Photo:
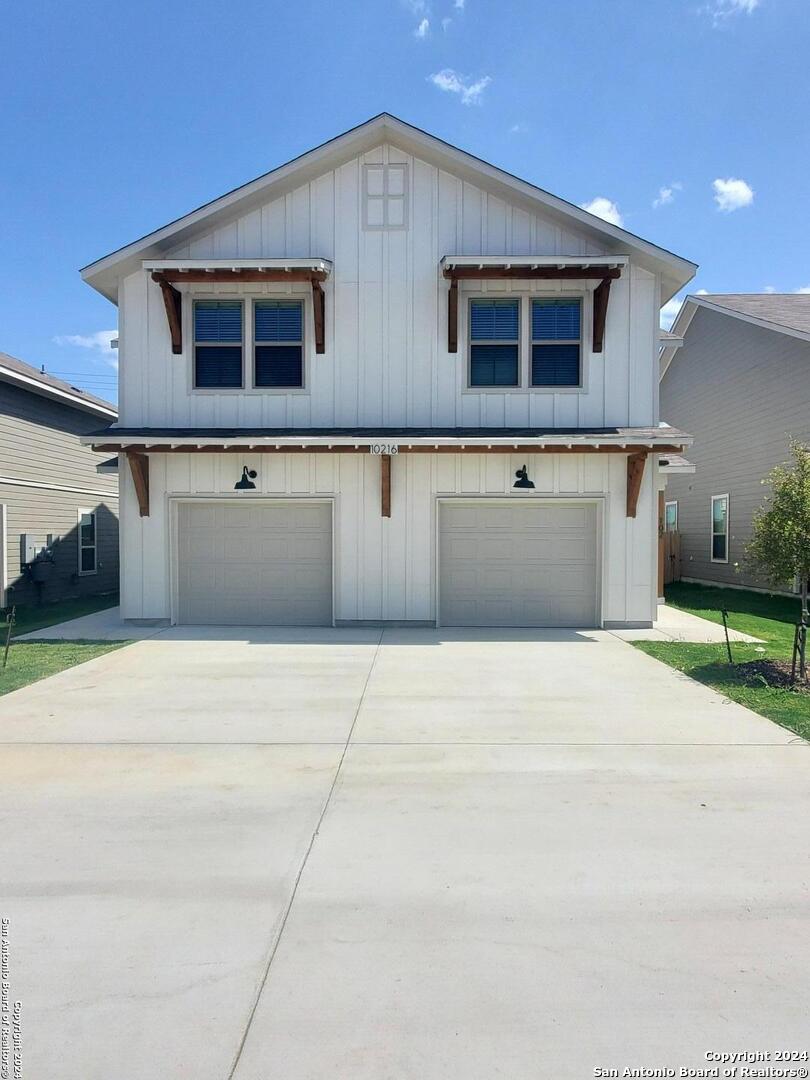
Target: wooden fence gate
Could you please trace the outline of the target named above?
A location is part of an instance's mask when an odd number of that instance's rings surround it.
[[[664,585],[680,580],[681,574],[681,538],[679,532],[675,531],[663,532],[662,538],[663,544],[663,571]]]

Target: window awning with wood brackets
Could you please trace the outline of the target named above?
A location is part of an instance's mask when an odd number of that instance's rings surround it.
[[[450,281],[448,304],[448,352],[458,352],[458,282],[465,280],[570,280],[595,279],[599,281],[593,293],[593,335],[592,348],[594,352],[603,352],[605,326],[611,281],[621,277],[622,268],[628,264],[628,256],[582,256],[495,256],[476,255],[472,256],[444,256],[440,263],[444,277]]]
[[[329,260],[319,258],[249,259],[232,259],[188,260],[145,260],[142,267],[161,288],[172,342],[172,352],[179,355],[182,351],[182,294],[176,285],[181,284],[308,282],[312,289],[316,353],[325,353],[325,300],[322,284],[331,274],[332,264]]]

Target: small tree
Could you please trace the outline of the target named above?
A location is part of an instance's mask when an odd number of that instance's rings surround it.
[[[807,679],[806,652],[806,636],[808,617],[808,580],[810,576],[810,447],[793,440],[789,447],[794,462],[776,466],[762,482],[771,485],[772,491],[754,517],[752,538],[747,548],[747,554],[751,562],[760,569],[774,586],[790,585],[798,576],[801,587],[800,673],[803,679]]]

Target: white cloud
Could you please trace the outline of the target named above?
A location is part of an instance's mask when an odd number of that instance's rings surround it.
[[[414,31],[414,35],[418,38],[423,39],[427,36],[430,24],[428,18],[423,17]]]
[[[681,307],[682,299],[675,296],[662,306],[660,312],[660,324],[663,329],[669,330],[671,327]]]
[[[719,177],[713,181],[714,199],[720,212],[729,213],[751,204],[754,198],[754,192],[747,182],[741,179],[729,177],[724,179]]]
[[[603,196],[597,196],[587,203],[581,204],[581,208],[610,223],[620,227],[623,225],[623,218],[616,203]]]
[[[465,0],[454,0],[454,7],[456,10],[463,11],[465,7]]]
[[[772,294],[777,292],[776,288],[772,285],[765,285],[763,288],[763,292],[767,294]]]
[[[442,17],[441,24],[442,30],[446,32],[451,24],[453,20],[449,17]]]
[[[428,80],[441,90],[458,95],[461,101],[465,105],[479,104],[481,96],[484,90],[493,80],[487,74],[474,82],[470,82],[470,77],[461,75],[452,69],[446,68],[439,72],[429,75]]]
[[[677,181],[673,181],[670,185],[659,187],[658,196],[654,199],[652,204],[653,208],[657,208],[661,206],[667,205],[673,202],[675,197],[675,193],[681,191],[683,186],[681,182]]]
[[[527,124],[520,122],[515,122],[509,129],[510,134],[524,134],[528,133],[529,129]]]
[[[708,290],[704,289],[700,289],[696,290],[695,295],[708,295]]]
[[[810,294],[810,284],[802,286],[793,291],[797,294]]]
[[[713,0],[702,10],[711,16],[716,26],[732,16],[743,14],[751,15],[759,5],[760,0]]]
[[[119,336],[117,330],[105,330],[86,335],[58,335],[53,339],[56,344],[63,346],[72,346],[98,352],[104,361],[117,370],[118,366],[117,352],[111,346],[111,341]]]

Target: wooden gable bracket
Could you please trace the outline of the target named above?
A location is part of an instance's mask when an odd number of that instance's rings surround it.
[[[182,354],[182,295],[162,274],[157,272],[152,274],[152,278],[161,288],[170,332],[173,354]]]
[[[126,456],[132,476],[138,502],[140,517],[148,517],[150,513],[149,498],[149,460],[148,455],[132,451],[126,451]]]
[[[319,278],[313,276],[311,282],[313,305],[316,354],[325,354],[325,295]]]
[[[592,352],[597,353],[603,352],[605,326],[611,282],[611,278],[604,278],[595,289],[593,295],[593,331]]]
[[[457,353],[458,349],[458,280],[454,277],[451,277],[448,301],[448,352],[453,353]]]
[[[309,282],[312,289],[316,354],[325,353],[325,300],[322,283],[326,278],[326,273],[319,270],[267,268],[236,268],[230,269],[217,268],[211,269],[165,270],[152,272],[152,279],[161,286],[171,336],[173,353],[178,354],[182,352],[182,341],[181,294],[172,283],[200,283],[243,282],[250,283],[278,281],[285,282]]]
[[[381,517],[391,518],[391,454],[384,454],[380,456],[381,466]]]
[[[626,517],[631,518],[636,518],[637,507],[645,465],[648,456],[647,452],[627,454],[627,484],[626,507]]]
[[[443,269],[443,276],[451,281],[448,297],[448,351],[454,353],[458,351],[458,281],[465,280],[571,280],[599,279],[600,283],[594,292],[593,352],[602,352],[603,346],[604,328],[611,280],[621,277],[621,268],[607,265],[525,266],[505,266],[501,267],[489,266],[451,266]]]

